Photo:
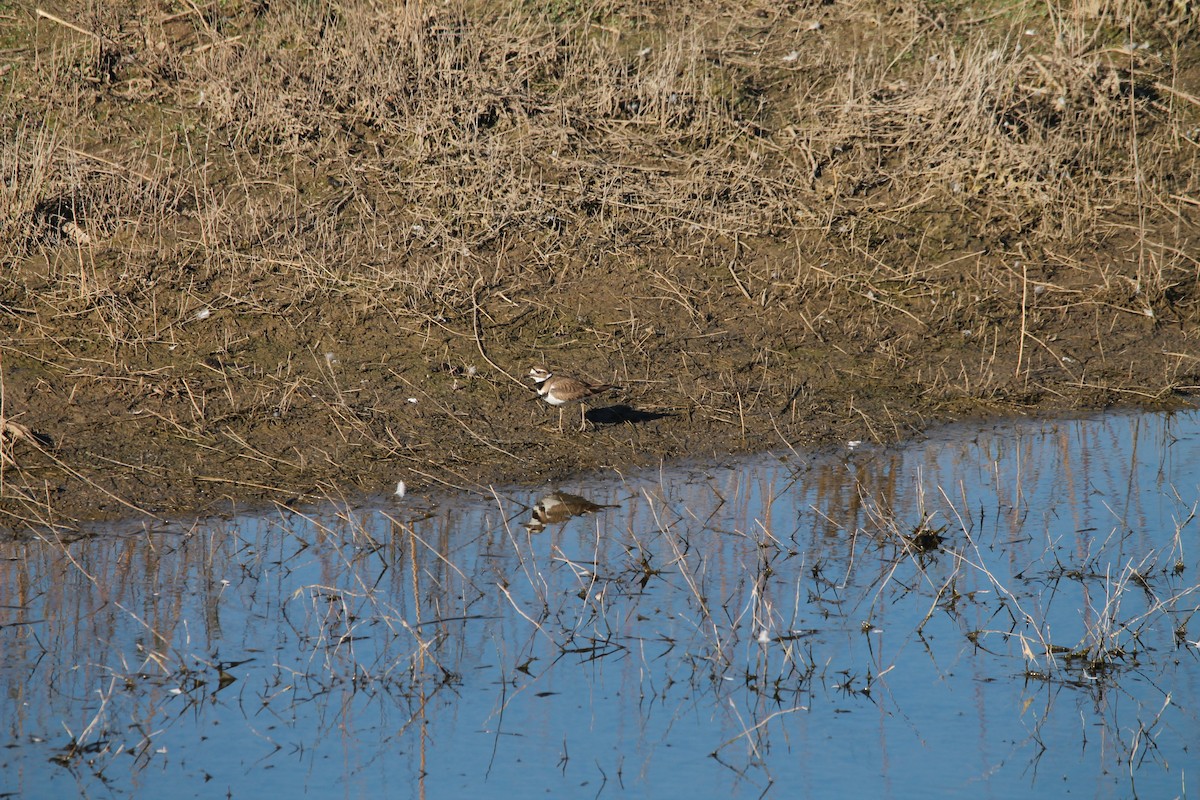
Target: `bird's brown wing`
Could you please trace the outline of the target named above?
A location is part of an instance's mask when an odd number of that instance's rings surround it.
[[[567,376],[559,376],[552,379],[553,383],[551,389],[554,394],[574,400],[578,400],[613,389],[618,388],[608,384],[596,384],[583,380]]]
[[[588,396],[593,393],[593,385],[585,381],[566,376],[559,376],[554,382],[551,391],[556,395],[570,399],[578,399]]]
[[[587,393],[589,396],[613,390],[620,388],[610,384],[600,384],[586,383]]]

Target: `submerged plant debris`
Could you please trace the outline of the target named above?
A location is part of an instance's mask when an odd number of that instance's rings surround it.
[[[0,794],[27,797],[293,796],[599,796],[796,797],[812,787],[814,795],[962,797],[973,788],[995,796],[1171,797],[1185,795],[1200,718],[1199,557],[1195,545],[1200,503],[1200,412],[948,428],[902,446],[790,454],[578,479],[565,492],[502,485],[489,496],[448,492],[355,505],[336,503],[172,524],[104,524],[73,540],[46,535],[0,541],[0,717],[9,722],[0,758]]]

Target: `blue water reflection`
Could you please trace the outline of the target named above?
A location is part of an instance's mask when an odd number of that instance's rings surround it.
[[[0,751],[0,792],[26,797],[466,796],[528,794],[558,796],[1034,796],[1161,797],[1183,795],[1196,741],[1200,650],[1196,506],[1200,499],[1200,413],[1188,413],[950,428],[908,447],[778,454],[725,465],[595,477],[552,490],[497,489],[492,495],[399,499],[198,522],[155,531],[132,525],[73,541],[54,536],[0,544],[0,678],[7,747]]]

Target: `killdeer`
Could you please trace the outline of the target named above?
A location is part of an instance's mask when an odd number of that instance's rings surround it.
[[[559,408],[559,430],[562,431],[562,407],[568,403],[579,402],[581,410],[581,432],[586,427],[586,411],[582,403],[587,398],[619,387],[607,384],[595,384],[579,379],[563,375],[554,375],[549,371],[540,367],[532,367],[528,374],[536,382],[538,395],[548,403]]]

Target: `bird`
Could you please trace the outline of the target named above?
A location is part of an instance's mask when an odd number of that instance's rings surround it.
[[[579,496],[560,491],[553,491],[536,501],[532,509],[531,519],[524,526],[533,533],[541,532],[547,525],[562,523],[573,517],[596,512],[603,509],[617,507],[612,505],[598,504]]]
[[[529,375],[537,385],[538,395],[546,402],[559,408],[559,431],[562,432],[562,407],[573,402],[579,402],[581,406],[581,432],[586,426],[586,411],[582,403],[588,398],[598,394],[619,388],[609,384],[599,384],[564,375],[555,375],[544,368],[535,366],[529,370]]]

